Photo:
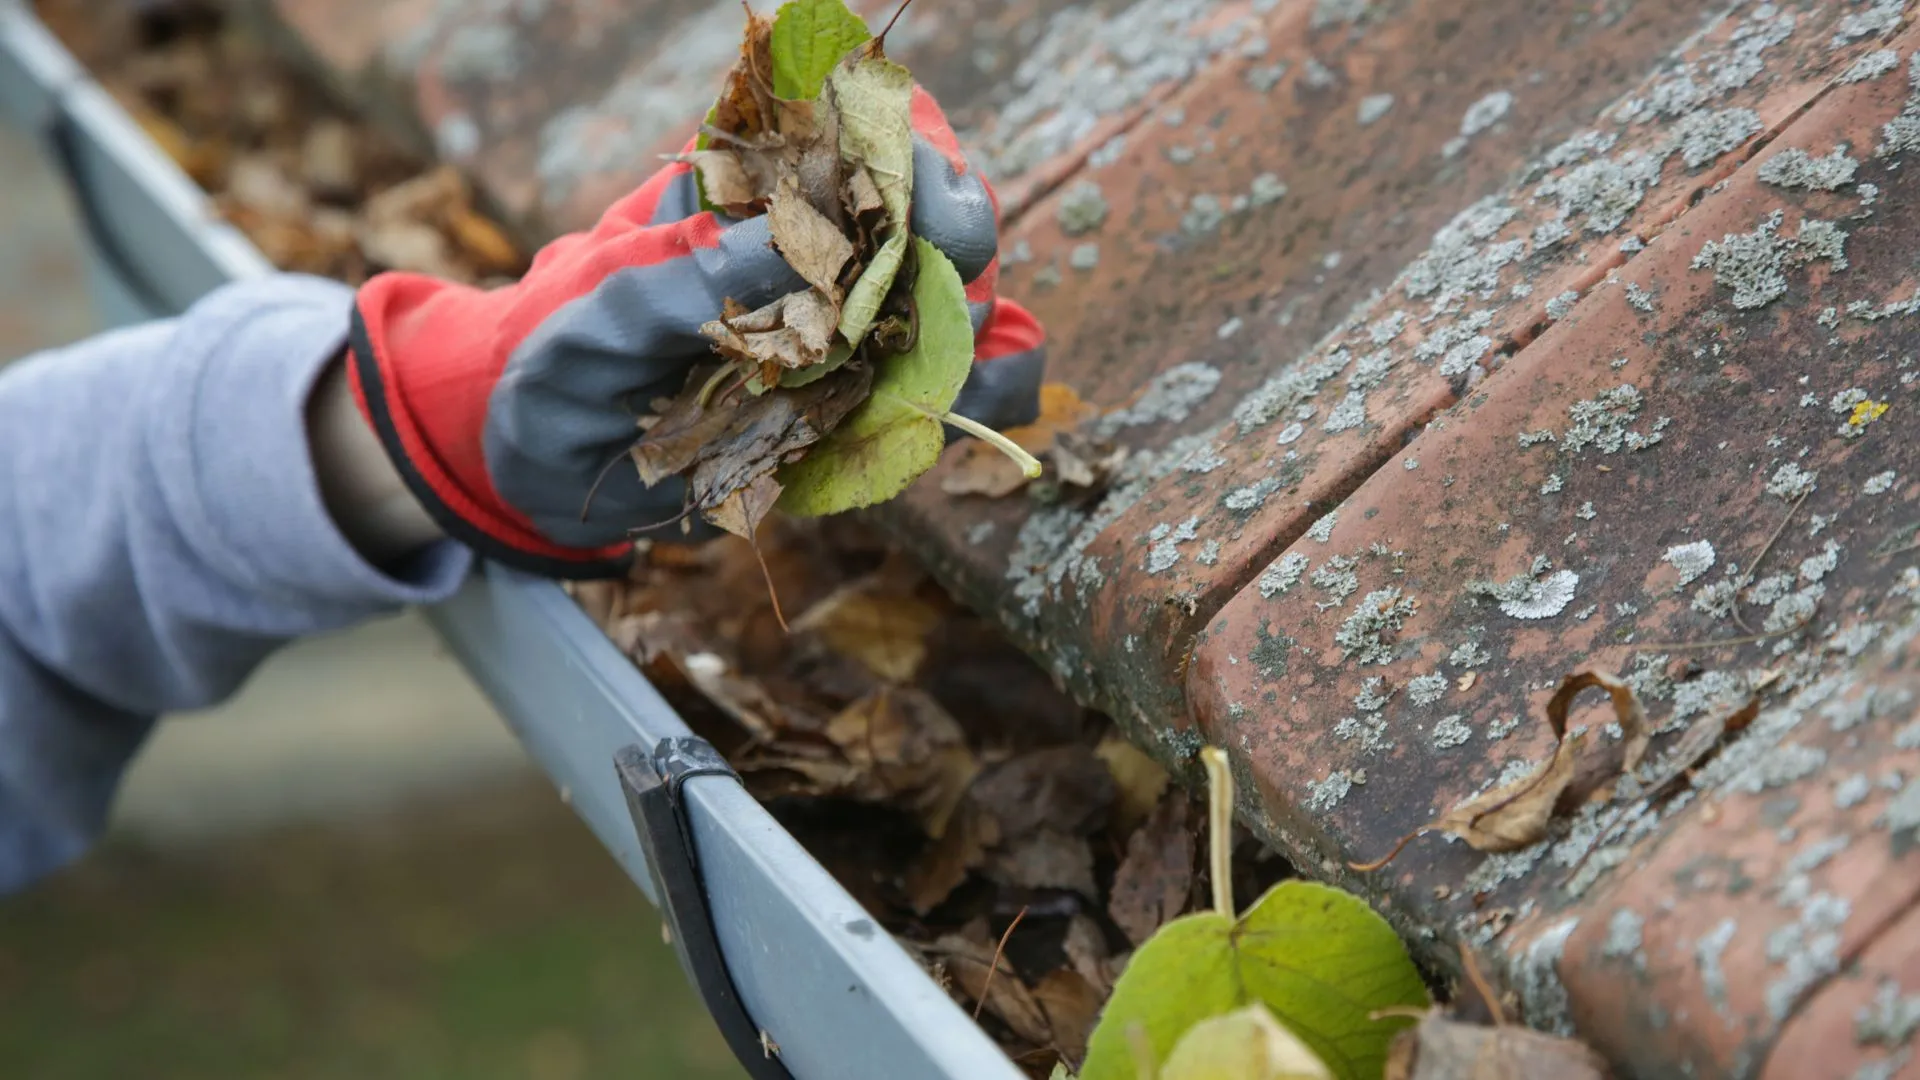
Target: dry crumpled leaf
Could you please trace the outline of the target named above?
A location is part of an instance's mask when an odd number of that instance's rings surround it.
[[[1638,767],[1650,743],[1652,732],[1640,703],[1630,686],[1616,676],[1594,669],[1573,673],[1564,679],[1547,706],[1546,713],[1549,724],[1557,737],[1564,737],[1569,709],[1574,699],[1585,689],[1596,687],[1606,690],[1623,733],[1623,757],[1619,769],[1630,774]]]
[[[1592,669],[1567,675],[1549,702],[1545,716],[1558,741],[1553,756],[1527,776],[1473,798],[1402,838],[1385,857],[1370,863],[1352,863],[1351,868],[1365,872],[1387,865],[1416,835],[1438,829],[1459,836],[1476,850],[1498,853],[1520,850],[1544,839],[1554,816],[1589,798],[1603,799],[1612,796],[1611,781],[1639,767],[1653,734],[1632,688],[1616,676]],[[1567,716],[1572,702],[1581,691],[1595,686],[1607,691],[1623,736],[1620,759],[1597,762],[1583,768],[1580,751],[1589,741],[1590,732],[1567,735]]]
[[[1071,917],[1062,941],[1062,949],[1071,968],[1089,982],[1103,998],[1111,991],[1113,980],[1118,976],[1118,969],[1109,951],[1104,932],[1092,918],[1077,912]]]
[[[779,488],[772,475],[784,458],[816,443],[864,399],[871,374],[865,368],[844,368],[803,388],[718,404],[708,402],[701,392],[727,373],[699,369],[689,377],[689,391],[681,395],[635,444],[630,454],[644,482],[651,483],[676,472],[688,477],[688,505],[704,513],[712,523],[751,540],[759,516],[744,512],[757,509],[767,492],[778,498]],[[757,492],[745,505],[721,514],[718,510],[737,494],[758,483]]]
[[[1536,771],[1512,783],[1488,792],[1455,808],[1428,826],[1456,834],[1477,850],[1503,853],[1526,847],[1542,839],[1560,798],[1576,775],[1576,758],[1587,737],[1583,734],[1561,740],[1553,757]]]
[[[1118,733],[1105,736],[1095,748],[1095,753],[1107,766],[1115,781],[1117,791],[1112,824],[1114,835],[1127,837],[1153,813],[1170,781],[1169,775],[1162,766]]]
[[[927,951],[941,957],[954,982],[970,1001],[980,1002],[984,996],[984,1009],[1006,1023],[1018,1037],[1035,1046],[1045,1046],[1051,1043],[1051,1025],[1045,1012],[1028,987],[1001,957],[998,971],[994,972],[995,944],[989,937],[983,922],[975,921],[956,934],[942,935]]]
[[[1426,1015],[1416,1026],[1397,1033],[1389,1049],[1384,1080],[1572,1080],[1606,1080],[1611,1075],[1603,1059],[1583,1043],[1516,1026],[1483,1026],[1459,1022],[1435,1011]]]
[[[991,816],[980,813],[963,802],[941,835],[924,849],[907,870],[903,883],[906,901],[917,914],[925,916],[945,901],[967,878],[972,871],[984,865],[988,849],[999,842],[998,826]]]
[[[1033,985],[1031,992],[1047,1020],[1051,1034],[1050,1046],[1063,1057],[1076,1062],[1084,1057],[1087,1039],[1097,1020],[1107,993],[1071,968],[1059,968],[1045,974]]]
[[[1045,826],[1081,836],[1094,830],[1107,816],[1115,796],[1115,784],[1104,763],[1084,746],[1063,746],[1038,750],[1012,759],[981,774],[971,793],[972,801],[994,816],[1006,840],[1017,839]]]
[[[959,724],[929,695],[912,687],[882,687],[850,705],[828,722],[824,732],[865,779],[850,795],[874,799],[885,798],[916,812],[928,836],[939,839],[979,769]]]
[[[827,320],[825,336],[829,337],[838,317],[832,306],[844,297],[840,279],[841,272],[855,254],[855,246],[834,222],[810,203],[802,193],[797,175],[790,174],[780,177],[767,211],[775,246],[793,269],[822,295],[818,303]]]
[[[936,607],[905,593],[883,591],[875,580],[867,579],[839,588],[794,620],[794,633],[816,633],[835,651],[863,664],[876,678],[895,683],[911,682],[927,657],[927,638],[942,618]]]
[[[1093,853],[1085,837],[1051,828],[1043,827],[1006,844],[1002,849],[992,853],[986,868],[989,877],[1005,885],[1028,889],[1068,889],[1092,900],[1098,898],[1098,889],[1093,877]]]
[[[703,325],[702,332],[713,341],[720,355],[753,367],[764,385],[777,382],[782,371],[803,369],[823,362],[830,347],[837,317],[832,301],[815,291],[807,290],[785,295],[756,310],[742,313],[728,301],[729,310],[719,319]]]
[[[1145,823],[1130,836],[1125,855],[1115,873],[1107,908],[1114,921],[1136,946],[1144,944],[1160,926],[1181,914],[1187,906],[1193,880],[1194,839],[1187,823],[1188,798],[1183,790],[1175,789],[1165,796]]]

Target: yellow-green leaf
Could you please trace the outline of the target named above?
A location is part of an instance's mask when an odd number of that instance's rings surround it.
[[[1331,1072],[1300,1039],[1278,1022],[1266,1007],[1256,1002],[1237,1011],[1204,1020],[1190,1028],[1180,1039],[1159,1073],[1159,1080],[1331,1080]]]
[[[845,55],[872,37],[865,22],[840,0],[792,0],[779,9],[772,28],[771,49],[773,68],[772,88],[776,96],[790,101],[817,98],[830,71]]]
[[[907,248],[908,234],[905,229],[896,229],[877,251],[849,290],[843,303],[837,328],[843,340],[850,344],[859,344],[871,328],[900,268]],[[966,301],[962,292],[962,305]]]
[[[777,507],[795,516],[819,516],[870,505],[890,499],[936,463],[946,442],[941,418],[953,404],[972,366],[973,338],[963,286],[953,265],[929,242],[915,238],[917,269],[912,296],[919,324],[913,349],[881,360],[869,398],[800,461],[783,467],[776,476],[785,488]]]
[[[1341,1080],[1379,1080],[1390,1041],[1409,1019],[1370,1020],[1372,1011],[1393,1006],[1427,1007],[1426,989],[1397,935],[1364,901],[1328,886],[1297,880],[1280,883],[1235,921],[1217,912],[1190,915],[1165,925],[1130,960],[1089,1042],[1080,1080],[1136,1080],[1128,1030],[1136,1029],[1156,1061],[1167,1061],[1181,1037],[1198,1023],[1258,1003],[1264,1005]]]
[[[883,244],[849,291],[838,329],[848,344],[858,344],[870,328],[875,313],[890,287],[904,255],[912,188],[912,136],[911,103],[913,80],[907,69],[884,58],[864,57],[835,65],[826,79],[826,91],[838,112],[840,149],[843,160],[864,165],[879,193],[886,221]]]

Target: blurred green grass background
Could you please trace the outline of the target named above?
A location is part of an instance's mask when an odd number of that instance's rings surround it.
[[[199,852],[157,851],[122,841],[28,894],[0,903],[0,1074],[34,1080],[280,1078],[571,1080],[612,1076],[704,1080],[740,1075],[711,1022],[689,993],[651,907],[549,788],[536,778],[499,791],[350,826],[295,826]]]

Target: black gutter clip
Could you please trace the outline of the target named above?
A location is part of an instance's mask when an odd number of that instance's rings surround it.
[[[735,1055],[753,1080],[793,1080],[775,1045],[745,1009],[720,948],[690,826],[682,788],[687,780],[702,776],[724,776],[740,783],[739,776],[708,741],[691,736],[663,738],[650,755],[634,744],[615,753],[616,770],[654,883],[656,899],[682,966]]]

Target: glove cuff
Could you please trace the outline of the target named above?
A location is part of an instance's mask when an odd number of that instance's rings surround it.
[[[349,380],[355,403],[380,440],[404,482],[437,525],[484,558],[528,573],[576,580],[624,575],[633,554],[630,542],[597,549],[569,548],[549,541],[498,495],[486,470],[481,440],[487,398],[505,357],[485,372],[468,350],[487,350],[488,343],[473,339],[474,328],[486,325],[482,313],[430,312],[432,306],[465,308],[451,292],[462,288],[417,275],[389,273],[371,279],[356,298],[349,337]],[[433,340],[432,347],[407,350],[407,370],[399,370],[387,345],[396,331]]]

